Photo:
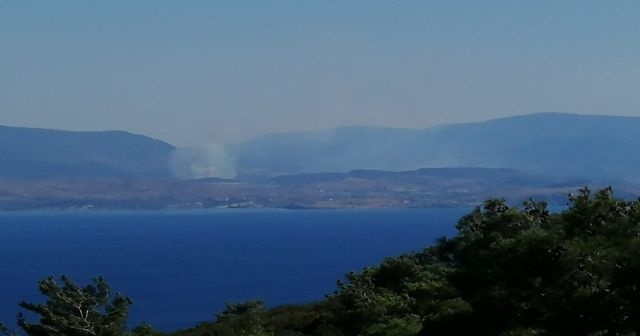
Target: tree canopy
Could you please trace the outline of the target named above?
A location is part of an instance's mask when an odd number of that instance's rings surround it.
[[[49,277],[39,282],[39,289],[42,294],[47,297],[46,303],[40,304],[25,302],[19,303],[22,308],[40,317],[38,322],[29,322],[22,313],[18,314],[17,323],[24,333],[31,336],[120,336],[126,334],[126,325],[128,309],[132,302],[129,298],[116,293],[112,299],[110,288],[103,278],[93,278],[93,283],[84,287],[79,286],[66,276],[62,276],[60,286],[54,277]],[[4,333],[9,333],[8,328],[2,327]]]
[[[388,259],[380,265],[349,276],[329,300],[336,303],[334,310],[342,329],[353,335],[389,335],[388,329],[407,330],[401,335],[430,335],[460,333],[480,335],[605,335],[620,335],[635,334],[640,327],[640,204],[636,201],[616,200],[610,187],[595,193],[586,188],[570,196],[568,209],[558,214],[550,214],[545,203],[526,201],[521,208],[510,207],[503,199],[490,200],[459,220],[457,237],[442,239],[422,252]]]

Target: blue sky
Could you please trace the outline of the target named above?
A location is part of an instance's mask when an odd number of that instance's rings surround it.
[[[150,135],[180,145],[232,142],[265,133],[326,128],[344,125],[366,125],[421,128],[444,123],[482,120],[504,116],[548,111],[626,115],[640,115],[640,2],[636,1],[330,1],[160,1],[0,1],[0,124],[79,130],[119,129]]]

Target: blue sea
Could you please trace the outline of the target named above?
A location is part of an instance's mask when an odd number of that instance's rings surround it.
[[[0,212],[0,321],[13,326],[20,300],[43,302],[37,290],[37,281],[45,276],[67,274],[82,285],[95,276],[104,276],[113,289],[132,298],[130,326],[146,320],[160,330],[169,331],[192,326],[202,321],[211,321],[226,303],[262,298],[270,306],[305,303],[321,299],[335,290],[336,281],[343,278],[345,273],[376,264],[386,257],[419,250],[431,244],[439,237],[454,235],[455,222],[470,209],[380,210],[269,210],[236,209],[232,210],[116,212],[87,211],[31,212]]]

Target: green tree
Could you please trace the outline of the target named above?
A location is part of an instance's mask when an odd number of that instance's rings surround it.
[[[54,277],[49,277],[39,282],[39,289],[42,294],[47,297],[46,303],[40,304],[24,302],[19,304],[22,308],[39,316],[38,322],[29,322],[21,312],[18,316],[17,324],[26,335],[35,336],[117,336],[126,335],[126,324],[129,307],[132,303],[130,299],[119,294],[115,294],[113,299],[108,285],[103,278],[94,278],[92,284],[84,287],[79,286],[66,276],[61,276],[62,285],[58,285]],[[8,328],[3,328],[4,333],[8,333]]]
[[[215,316],[218,322],[225,322],[229,327],[225,334],[243,336],[270,336],[274,334],[267,330],[264,326],[263,316],[266,311],[263,301],[257,300],[253,301],[250,301],[238,303],[228,303],[223,311]]]
[[[160,335],[151,325],[145,322],[133,328],[130,333],[130,336],[153,336]]]
[[[558,214],[550,214],[545,203],[527,201],[519,208],[509,206],[504,199],[491,199],[459,220],[457,237],[442,239],[422,252],[385,260],[381,265],[348,275],[346,283],[340,283],[337,292],[332,296],[333,322],[349,335],[376,335],[402,330],[401,335],[442,335],[459,334],[494,335],[634,335],[640,332],[640,201],[616,200],[610,187],[594,193],[586,187],[569,197],[569,208]],[[421,321],[416,329],[414,321]]]
[[[266,311],[263,301],[259,300],[255,300],[253,301],[249,301],[237,303],[227,303],[224,310],[220,313],[216,315],[217,321],[227,321],[235,318],[250,317],[254,317]]]

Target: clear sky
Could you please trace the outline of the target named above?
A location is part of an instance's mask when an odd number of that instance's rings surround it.
[[[326,128],[343,125],[376,125],[419,128],[445,123],[483,120],[496,117],[546,111],[627,115],[640,115],[640,1],[550,1],[485,0],[459,1],[291,0],[165,1],[161,0],[57,1],[0,0],[0,124],[78,130],[120,129],[154,136],[178,145],[231,142],[269,132]]]

